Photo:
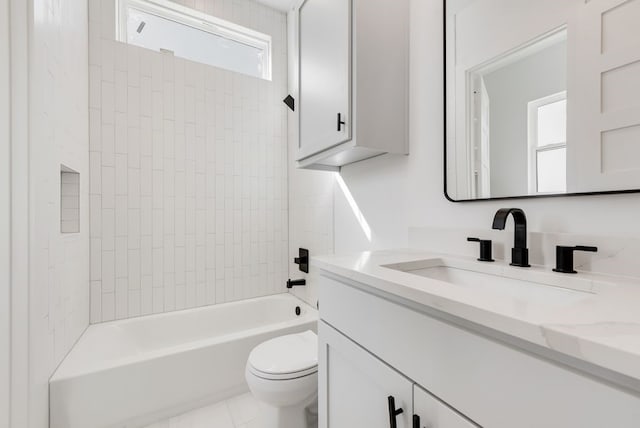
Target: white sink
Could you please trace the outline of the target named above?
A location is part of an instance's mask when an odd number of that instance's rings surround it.
[[[515,268],[501,264],[485,263],[453,258],[435,258],[390,265],[384,265],[383,267],[396,270],[423,277],[441,281],[450,285],[509,297],[524,303],[541,304],[547,306],[562,306],[580,301],[591,297],[608,284],[580,278],[576,275],[559,274],[546,272],[538,268]]]

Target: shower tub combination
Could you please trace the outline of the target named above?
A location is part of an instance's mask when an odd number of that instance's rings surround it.
[[[50,410],[51,428],[107,428],[139,426],[248,391],[244,376],[245,365],[250,351],[261,342],[277,336],[311,330],[316,331],[317,311],[288,293],[201,308],[93,325],[89,327],[50,380]]]

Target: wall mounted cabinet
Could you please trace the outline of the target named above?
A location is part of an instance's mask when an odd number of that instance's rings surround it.
[[[299,167],[335,170],[344,165],[386,153],[408,154],[409,60],[409,0],[386,1],[382,0],[303,0],[290,15],[294,22],[289,28],[292,45],[290,86],[296,100],[296,108],[298,144],[296,158]]]

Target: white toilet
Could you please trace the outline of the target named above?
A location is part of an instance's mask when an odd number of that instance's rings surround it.
[[[269,428],[311,428],[314,424],[314,416],[317,416],[317,385],[318,381],[317,368],[317,356],[318,352],[317,337],[315,333],[311,331],[301,333],[282,336],[267,341],[255,347],[250,354],[246,367],[245,375],[249,388],[254,396],[261,404],[260,427]]]

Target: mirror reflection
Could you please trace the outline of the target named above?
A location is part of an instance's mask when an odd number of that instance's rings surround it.
[[[593,2],[569,0],[451,0],[446,2],[447,150],[447,195],[454,200],[463,200],[636,189],[640,187],[640,53],[637,47],[640,31],[634,23],[640,21],[640,0]]]

